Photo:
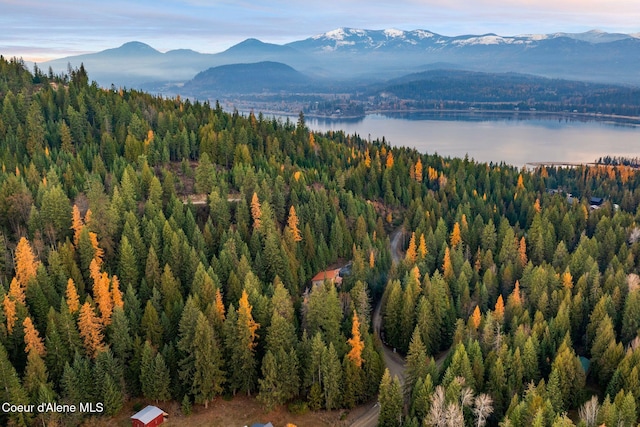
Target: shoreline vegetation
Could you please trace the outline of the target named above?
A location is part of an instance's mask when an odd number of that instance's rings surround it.
[[[459,109],[437,109],[377,109],[369,110],[362,114],[354,115],[323,114],[313,113],[304,113],[306,118],[317,119],[327,119],[339,121],[354,121],[361,120],[368,116],[378,115],[394,117],[406,115],[430,114],[429,118],[450,118],[454,115],[475,116],[479,117],[484,116],[491,118],[499,116],[504,117],[510,117],[518,119],[522,114],[527,119],[535,117],[540,118],[566,118],[584,121],[595,121],[620,125],[640,126],[640,116],[634,116],[588,112],[531,110],[497,110],[477,108]],[[297,118],[298,114],[290,111],[274,110],[259,110],[266,117],[271,115]],[[243,108],[238,112],[248,114],[257,110]]]

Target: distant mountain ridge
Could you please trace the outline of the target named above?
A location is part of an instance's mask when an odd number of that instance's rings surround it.
[[[211,68],[198,74],[183,86],[183,92],[188,95],[209,96],[245,93],[268,93],[301,90],[313,82],[310,78],[287,65],[282,63],[264,61],[259,63],[225,65]]]
[[[383,80],[435,68],[431,64],[443,63],[450,64],[452,68],[488,72],[514,72],[566,79],[640,85],[640,34],[609,33],[595,30],[582,33],[564,33],[505,36],[494,34],[446,36],[425,30],[404,31],[395,29],[377,30],[356,29],[344,27],[282,45],[267,43],[251,38],[239,43],[220,53],[206,54],[186,49],[180,49],[162,53],[141,42],[129,42],[119,47],[96,53],[64,58],[39,64],[45,71],[50,65],[55,72],[65,72],[69,63],[75,68],[83,62],[91,78],[104,86],[148,87],[161,82],[184,83],[208,68],[240,63],[277,62],[285,64],[311,77],[320,77],[342,80],[366,81]]]

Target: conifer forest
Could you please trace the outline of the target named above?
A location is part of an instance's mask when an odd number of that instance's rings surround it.
[[[623,162],[566,168],[542,167],[532,170],[427,154],[340,132],[310,132],[303,114],[293,121],[225,111],[216,103],[161,97],[129,89],[99,87],[82,66],[63,75],[27,70],[20,61],[0,58],[0,402],[13,404],[100,402],[105,406],[99,418],[115,417],[134,398],[150,403],[177,402],[185,414],[243,394],[257,400],[266,413],[281,405],[308,411],[347,409],[379,402],[379,426],[503,426],[636,426],[640,409],[640,175],[634,163]],[[0,426],[70,426],[86,424],[92,414],[0,411]],[[403,376],[391,375],[382,354],[390,349],[405,359]],[[317,274],[339,269],[341,278],[313,280]]]

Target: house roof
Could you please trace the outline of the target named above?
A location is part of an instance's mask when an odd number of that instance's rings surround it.
[[[154,406],[149,405],[137,413],[130,417],[134,419],[146,424],[158,417],[159,414],[164,416],[165,412],[159,408]]]
[[[312,278],[312,282],[328,280],[336,280],[339,276],[340,269],[337,269],[333,270],[328,270],[320,272],[317,274]]]
[[[252,424],[252,426],[250,427],[273,427],[273,424],[270,422],[269,422],[266,424],[258,423]]]

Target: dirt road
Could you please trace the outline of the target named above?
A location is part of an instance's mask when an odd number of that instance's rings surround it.
[[[404,382],[404,360],[394,349],[389,347],[382,341],[380,332],[381,330],[381,304],[379,301],[373,313],[372,324],[373,322],[374,335],[382,344],[382,352],[383,360],[392,377],[397,375],[402,385]],[[351,424],[351,427],[373,427],[377,426],[379,413],[379,404],[376,402],[362,415]],[[401,246],[404,232],[401,227],[392,233],[390,240],[390,249],[393,262],[398,263],[402,258],[402,251]]]

